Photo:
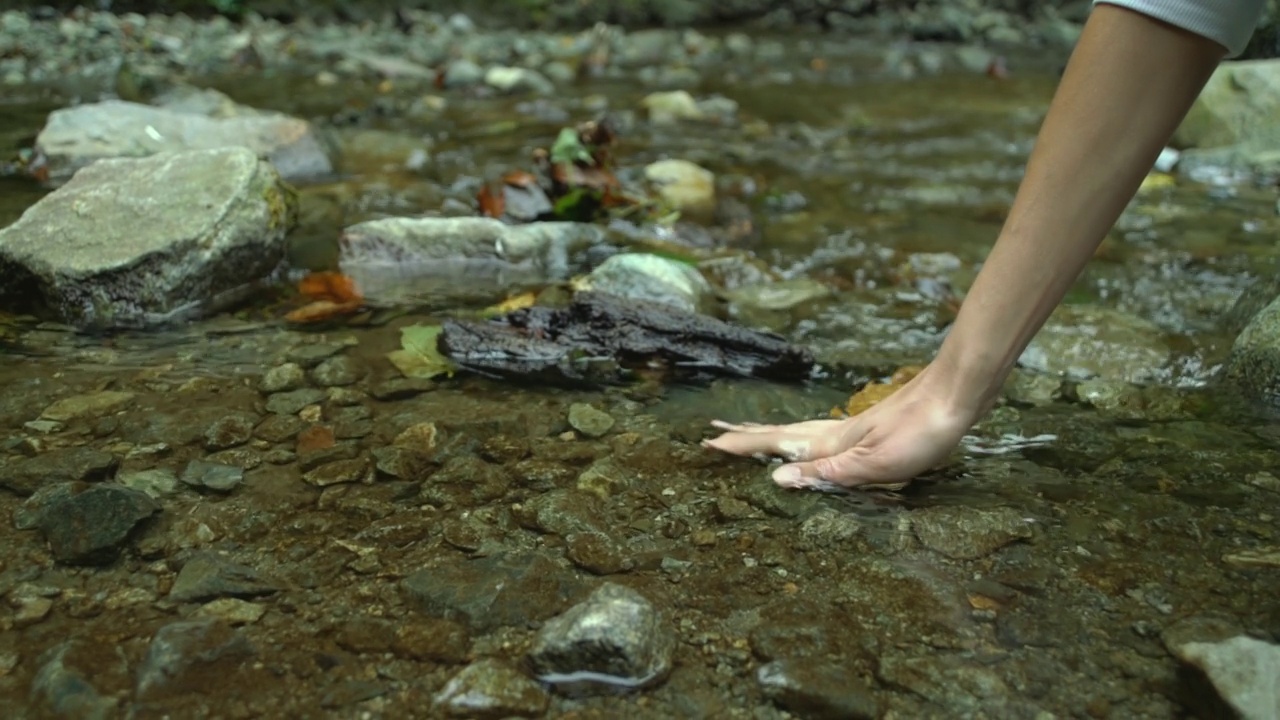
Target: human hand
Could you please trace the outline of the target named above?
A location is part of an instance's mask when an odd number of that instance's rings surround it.
[[[790,488],[816,488],[828,483],[846,487],[900,489],[920,474],[943,462],[981,414],[949,399],[953,394],[938,386],[937,373],[928,368],[885,400],[852,418],[808,421],[784,425],[732,424],[716,420],[711,425],[727,432],[702,444],[706,447],[741,456],[774,455],[788,461],[773,471],[772,477],[778,485]]]

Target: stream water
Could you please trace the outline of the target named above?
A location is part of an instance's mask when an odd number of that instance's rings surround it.
[[[897,494],[788,492],[771,486],[765,464],[710,454],[697,446],[709,419],[784,421],[823,415],[846,401],[850,388],[720,380],[707,386],[569,391],[463,376],[404,390],[387,360],[405,325],[436,319],[418,314],[312,332],[286,327],[271,301],[167,331],[92,337],[11,317],[0,328],[0,436],[7,463],[84,446],[122,457],[120,477],[166,478],[201,457],[246,469],[233,493],[200,493],[172,481],[155,518],[112,565],[84,569],[57,564],[37,534],[0,523],[0,696],[23,716],[38,717],[60,697],[65,717],[137,717],[417,717],[461,667],[489,657],[518,668],[542,624],[605,580],[639,590],[677,634],[669,678],[629,696],[538,694],[499,672],[478,684],[511,714],[579,717],[789,717],[1184,717],[1216,711],[1168,650],[1181,638],[1216,639],[1238,632],[1280,641],[1280,575],[1247,555],[1275,544],[1280,504],[1280,432],[1272,421],[1228,400],[1212,379],[1233,338],[1219,319],[1251,276],[1273,271],[1279,253],[1275,189],[1182,179],[1144,189],[1068,299],[1085,310],[1046,340],[1049,356],[1070,349],[1072,328],[1105,334],[1118,316],[1143,324],[1144,332],[1116,331],[1089,365],[1113,376],[1093,390],[1027,370],[947,467]],[[823,73],[707,74],[695,95],[718,93],[739,102],[738,123],[655,126],[633,116],[647,90],[629,81],[590,82],[539,100],[446,95],[444,109],[405,114],[409,100],[359,84],[318,87],[299,75],[207,79],[239,102],[337,125],[430,139],[430,162],[417,172],[352,152],[334,182],[301,188],[305,217],[292,251],[299,262],[323,262],[340,225],[387,214],[414,214],[473,198],[480,180],[526,164],[530,151],[604,106],[622,112],[620,165],[637,169],[664,156],[707,166],[751,208],[758,231],[739,248],[787,278],[817,278],[836,292],[777,310],[742,302],[736,316],[859,367],[882,370],[927,362],[949,319],[931,286],[962,293],[999,229],[1056,80],[1056,62],[1026,57],[1006,81],[958,71],[910,80],[875,75],[880,49],[834,54],[827,48]],[[300,476],[366,455],[421,422],[434,423],[437,469],[423,483],[392,479],[315,487]],[[179,602],[170,595],[179,568],[209,551],[272,581],[275,592],[228,591]],[[76,100],[66,89],[20,88],[0,100],[0,150],[13,151],[34,137],[49,110]],[[162,691],[137,690],[157,628],[215,616],[240,639],[183,635]],[[289,360],[311,369],[287,422],[268,412],[257,386],[265,372]],[[110,413],[74,412],[54,426],[35,422],[55,400],[116,394]],[[44,191],[11,178],[0,181],[0,224],[10,223]],[[586,402],[615,421],[598,439],[570,429],[571,404]],[[79,668],[92,689],[73,691],[38,674],[70,639],[63,666]],[[310,425],[330,427],[338,443],[319,457],[303,448]],[[1134,387],[1113,369],[1168,355]],[[116,709],[107,715],[76,714],[73,695]],[[0,516],[15,516],[25,498],[0,492]],[[440,577],[428,589],[405,579],[427,570]],[[78,473],[61,460],[48,475]],[[517,598],[484,588],[519,587]],[[791,45],[791,65],[809,64]]]

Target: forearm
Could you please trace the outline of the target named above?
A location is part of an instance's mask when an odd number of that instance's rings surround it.
[[[1023,350],[1070,288],[1119,216],[1227,50],[1215,42],[1122,8],[1100,4],[1091,14],[1048,111],[1009,215],[996,243],[969,292],[935,362],[953,392],[965,394],[961,402],[987,407]]]

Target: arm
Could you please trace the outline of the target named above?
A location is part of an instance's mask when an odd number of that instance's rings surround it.
[[[1120,7],[1099,4],[1090,16],[1048,111],[1006,223],[965,301],[934,363],[935,378],[947,389],[939,388],[962,413],[979,416],[990,406],[1019,356],[1068,291],[1134,194],[1160,152],[1229,48],[1211,40]]]

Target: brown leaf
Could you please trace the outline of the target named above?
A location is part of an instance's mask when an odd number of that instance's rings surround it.
[[[299,292],[304,296],[313,300],[326,300],[338,304],[362,302],[363,298],[356,286],[353,279],[341,273],[328,271],[310,273],[299,282]]]
[[[580,188],[598,191],[614,188],[619,188],[620,184],[612,172],[600,167],[584,167],[579,165],[567,163],[556,163],[552,169],[552,177],[554,181],[568,188]]]
[[[301,431],[296,438],[296,452],[299,456],[331,448],[336,444],[335,434],[331,428],[321,425],[314,425]]]
[[[480,211],[484,216],[492,218],[501,218],[505,211],[505,196],[501,193],[494,193],[491,189],[488,183],[485,183],[477,195],[477,199]]]
[[[538,178],[531,173],[521,170],[514,170],[503,175],[502,180],[505,184],[516,187],[527,188],[538,184]]]
[[[328,300],[318,300],[295,310],[285,315],[286,322],[300,324],[319,323],[354,314],[362,307],[362,301],[339,303]]]

